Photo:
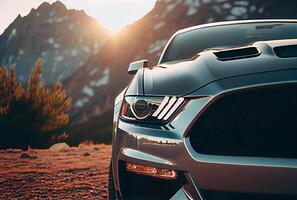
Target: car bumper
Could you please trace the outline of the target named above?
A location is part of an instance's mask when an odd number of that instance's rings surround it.
[[[113,167],[115,187],[119,194],[123,194],[120,175],[121,171],[120,167],[120,163],[132,163],[164,169],[169,169],[177,171],[185,180],[178,190],[177,189],[171,199],[211,199],[215,199],[215,194],[219,193],[219,198],[223,195],[254,195],[253,197],[272,195],[273,196],[280,195],[293,196],[297,195],[297,159],[262,158],[229,156],[203,155],[198,153],[193,150],[187,137],[187,133],[189,129],[194,122],[197,115],[211,98],[205,98],[203,99],[194,99],[189,102],[174,120],[165,126],[133,124],[120,120],[116,125],[115,135],[113,147]],[[226,200],[230,197],[226,196]]]

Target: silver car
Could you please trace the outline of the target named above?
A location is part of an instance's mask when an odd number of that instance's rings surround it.
[[[131,63],[128,72],[134,75],[130,83],[115,100],[112,157],[110,172],[110,199],[204,199],[214,200],[229,199],[297,199],[297,20],[252,20],[214,23],[192,27],[178,31],[169,41],[162,54],[157,66],[151,67],[146,60]]]

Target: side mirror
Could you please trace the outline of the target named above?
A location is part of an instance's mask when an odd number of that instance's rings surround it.
[[[148,60],[139,60],[141,61],[137,61],[130,63],[128,70],[128,73],[131,74],[136,74],[136,72],[140,69],[144,68],[148,68]]]

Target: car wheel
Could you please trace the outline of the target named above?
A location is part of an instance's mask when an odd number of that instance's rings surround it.
[[[109,200],[116,200],[116,196],[115,191],[113,179],[112,168],[111,162],[110,164],[109,171],[109,179],[108,186],[109,196]]]

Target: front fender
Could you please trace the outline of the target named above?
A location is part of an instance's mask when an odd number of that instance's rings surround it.
[[[130,83],[127,89],[126,94],[127,96],[132,95],[132,96],[139,95],[141,96],[144,95],[144,77],[144,70],[143,68],[137,71],[137,72]]]

